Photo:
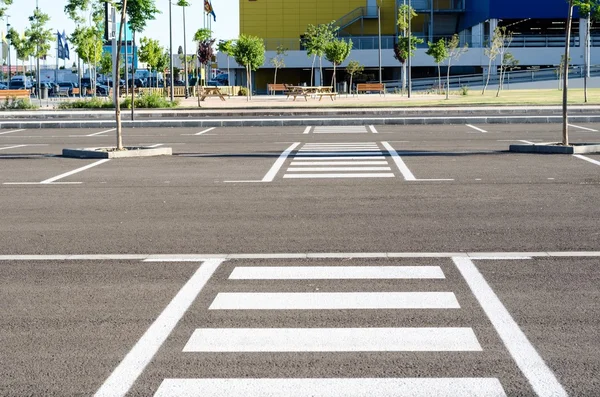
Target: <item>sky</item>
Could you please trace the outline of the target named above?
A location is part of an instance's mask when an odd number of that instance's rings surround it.
[[[218,40],[236,38],[239,34],[239,0],[211,0],[216,17],[216,22],[212,21],[213,36]],[[161,12],[154,21],[149,22],[145,31],[135,39],[139,43],[139,37],[148,37],[159,40],[162,46],[169,47],[169,0],[155,0],[157,7]],[[63,32],[63,28],[68,36],[74,30],[75,25],[64,12],[64,7],[68,1],[65,0],[37,0],[41,10],[50,16],[49,28]],[[22,33],[29,24],[28,18],[32,13],[36,5],[36,0],[15,0],[7,12],[9,24]],[[194,34],[198,29],[203,27],[203,0],[187,0],[193,5],[186,8],[187,53],[193,53],[194,44],[192,39]],[[179,46],[183,46],[183,23],[182,8],[174,5],[172,9],[173,24],[173,46],[176,52]],[[6,20],[1,25],[1,30],[6,32]],[[55,62],[51,54],[49,54],[48,62]],[[174,4],[177,0],[171,0]]]

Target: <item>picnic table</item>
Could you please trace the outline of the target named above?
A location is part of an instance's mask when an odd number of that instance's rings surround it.
[[[202,86],[204,87],[200,87],[200,101],[204,101],[207,97],[216,97],[218,96],[222,101],[226,100],[223,94],[218,86]]]
[[[333,97],[337,94],[332,91],[334,87],[328,86],[297,86],[285,85],[288,90],[286,93],[287,97],[293,96],[294,102],[298,96],[303,96],[307,102],[307,96],[320,96],[320,100],[325,95],[329,96],[333,99]]]

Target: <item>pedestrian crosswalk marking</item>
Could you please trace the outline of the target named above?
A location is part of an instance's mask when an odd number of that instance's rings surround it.
[[[427,328],[412,327],[408,328],[202,328],[196,329],[184,347],[183,352],[409,352],[454,352],[481,351],[482,349],[472,329],[467,327]]]
[[[354,165],[358,166],[367,165],[388,165],[387,161],[306,161],[304,162],[294,161],[289,165],[294,166],[303,166],[326,165]]]
[[[316,134],[335,133],[368,133],[366,126],[316,126],[312,132]]]
[[[299,157],[295,157],[292,161],[305,161],[322,160],[333,161],[340,160],[338,161],[349,160],[385,160],[385,156],[381,155],[382,156],[347,156],[339,157],[333,156]]]
[[[332,292],[306,293],[298,292],[288,293],[284,292],[270,293],[259,292],[245,293],[232,292],[230,293],[219,293],[210,306],[208,310],[326,310],[343,309],[347,310],[356,309],[458,309],[460,306],[453,292]]]
[[[349,378],[308,378],[296,379],[268,378],[262,379],[250,378],[226,379],[164,379],[154,397],[241,397],[258,396],[281,397],[330,397],[334,396],[353,397],[458,397],[507,397],[498,379],[494,378],[362,378],[355,379]]]
[[[329,279],[345,280],[350,279],[445,279],[442,269],[438,266],[265,266],[247,267],[239,266],[234,268],[228,279],[235,280],[296,280]]]
[[[309,179],[313,178],[316,179],[321,178],[325,179],[330,178],[336,179],[334,178],[393,178],[396,176],[392,173],[330,173],[328,174],[285,174],[283,178],[290,179]]]
[[[292,167],[288,168],[287,172],[306,172],[329,171],[387,171],[391,171],[391,167],[365,167],[358,166],[354,167],[308,167],[294,168]]]

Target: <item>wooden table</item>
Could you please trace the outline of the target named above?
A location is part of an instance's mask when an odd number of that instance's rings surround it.
[[[287,86],[288,90],[286,93],[287,97],[293,96],[295,101],[297,96],[303,96],[307,102],[307,96],[312,95],[317,95],[321,93],[328,94],[332,92],[333,87],[329,86]]]
[[[218,86],[202,86],[204,87],[200,87],[200,101],[204,101],[207,97],[216,97],[218,96],[222,101],[226,100],[223,94]]]

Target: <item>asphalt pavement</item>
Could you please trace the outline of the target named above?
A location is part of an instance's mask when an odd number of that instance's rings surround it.
[[[596,396],[600,386],[599,281],[600,154],[577,156],[508,153],[508,145],[517,142],[547,142],[560,140],[560,125],[534,124],[412,125],[178,128],[128,128],[123,132],[126,146],[172,146],[174,156],[115,160],[80,160],[60,157],[61,149],[115,145],[112,129],[0,129],[0,242],[0,336],[0,395],[248,396],[253,395],[296,396],[322,395],[391,396]],[[570,128],[573,142],[600,142],[600,123],[578,123]]]

